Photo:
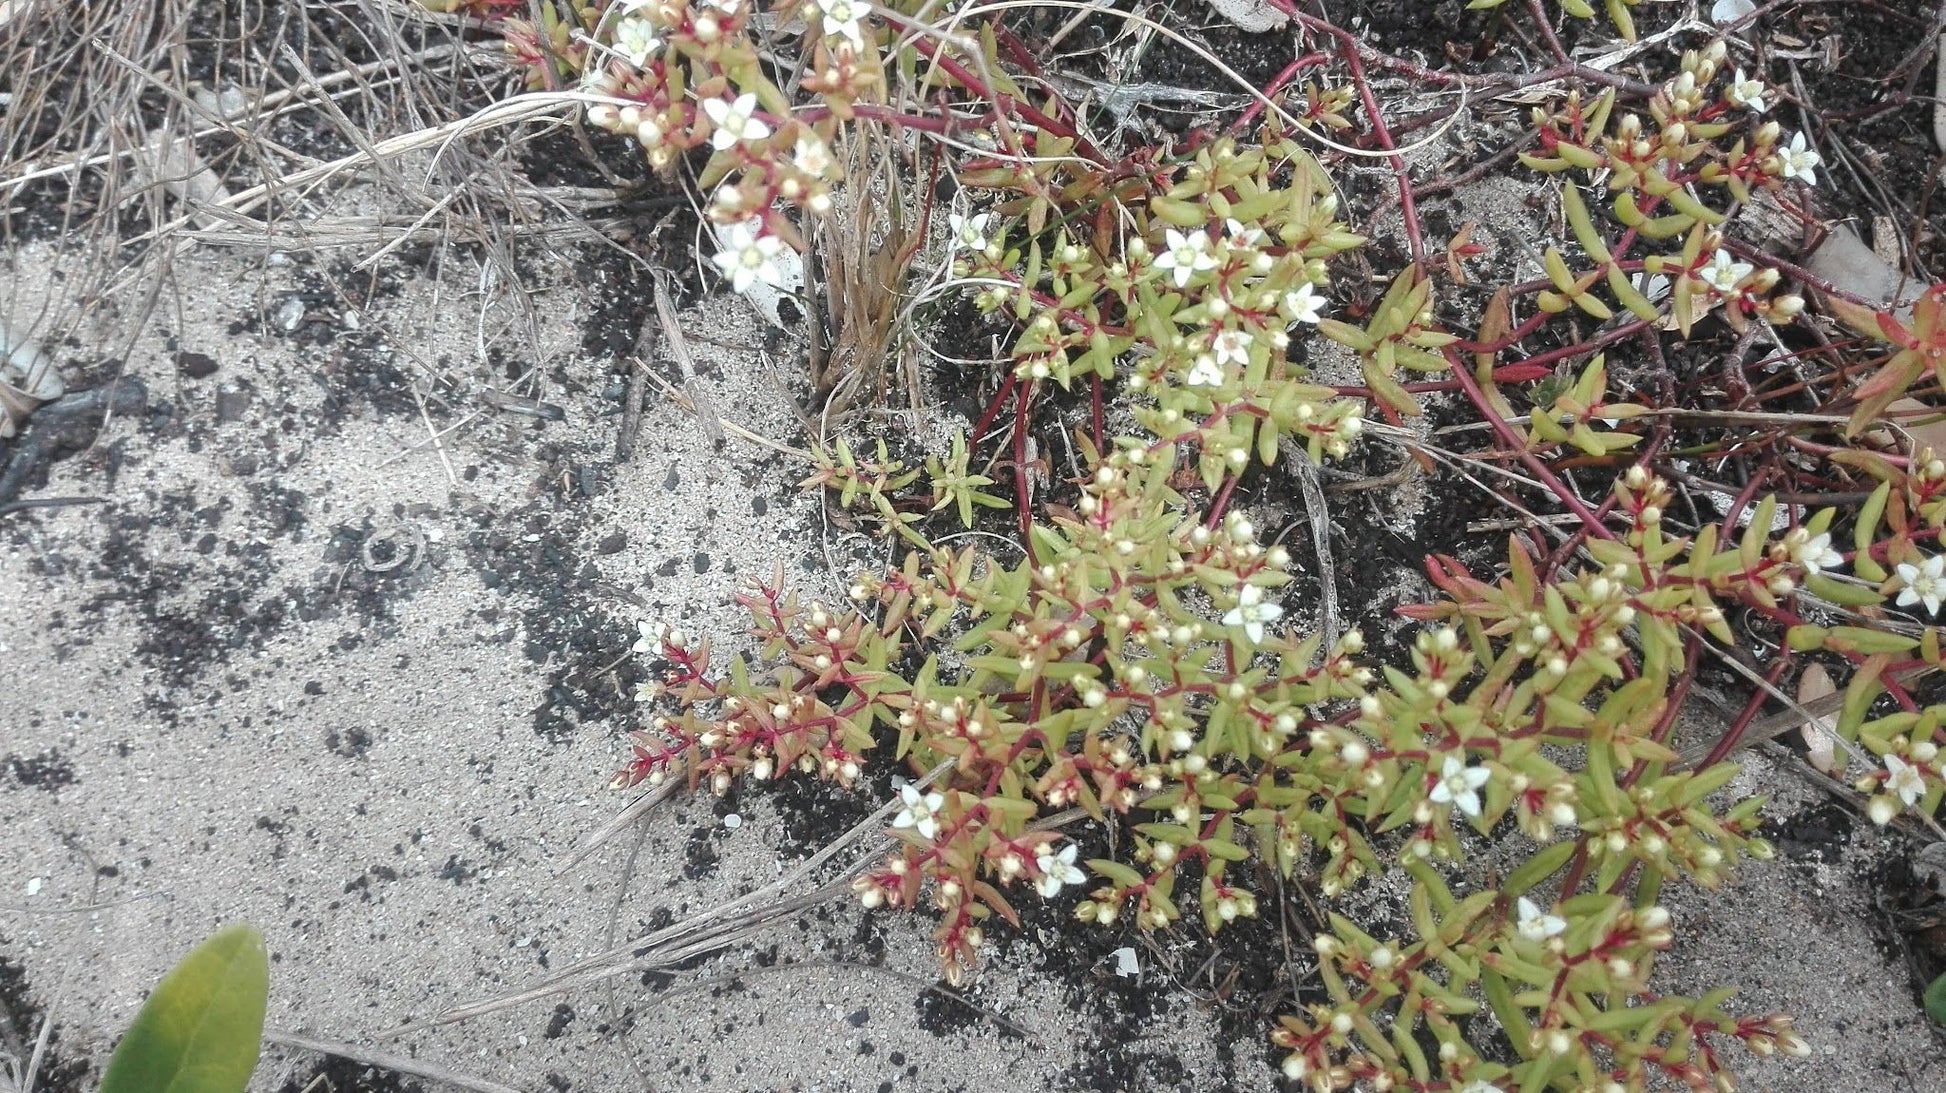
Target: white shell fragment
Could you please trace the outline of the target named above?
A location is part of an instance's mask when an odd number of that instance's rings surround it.
[[[46,402],[59,397],[66,391],[61,378],[51,359],[32,338],[10,326],[4,317],[0,317],[0,380],[32,398]]]
[[[1263,0],[1209,0],[1211,7],[1219,14],[1242,30],[1251,33],[1261,33],[1281,28],[1288,23],[1289,17]]]
[[[197,229],[213,230],[231,223],[222,216],[207,211],[209,206],[227,204],[231,196],[221,179],[201,158],[188,138],[159,130],[151,132],[144,156],[137,159],[137,166],[145,171],[152,182],[159,183],[180,202]]]
[[[1811,766],[1832,777],[1842,777],[1843,763],[1837,752],[1839,743],[1833,719],[1829,717],[1816,717],[1806,722],[1800,730]],[[1837,693],[1836,688],[1825,669],[1815,662],[1806,667],[1800,678],[1797,697],[1802,704]]]
[[[65,391],[64,383],[51,357],[42,350],[38,343],[0,317],[0,440],[14,436],[37,405],[60,397]]]
[[[280,304],[274,317],[275,327],[285,333],[292,333],[302,325],[307,310],[302,299],[294,295],[285,297]]]
[[[1756,10],[1754,0],[1715,0],[1710,15],[1711,21],[1720,26],[1730,24],[1751,14]]]

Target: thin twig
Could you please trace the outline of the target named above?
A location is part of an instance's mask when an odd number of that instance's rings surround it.
[[[276,1029],[265,1029],[263,1037],[268,1042],[300,1050],[344,1058],[362,1064],[443,1083],[481,1093],[526,1093],[516,1087],[462,1074],[442,1066],[408,1056],[366,1048],[345,1042],[321,1040]]]
[[[682,373],[685,391],[706,438],[713,444],[722,440],[724,433],[722,423],[701,383],[680,324],[669,284],[671,277],[667,270],[657,268],[652,271],[656,312],[671,357]]]

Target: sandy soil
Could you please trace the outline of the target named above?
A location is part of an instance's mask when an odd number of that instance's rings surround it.
[[[579,992],[387,1044],[385,1030],[546,977],[551,970],[774,879],[808,851],[770,800],[677,800],[570,871],[568,854],[627,801],[603,790],[629,727],[637,622],[660,618],[736,644],[741,618],[728,593],[781,563],[801,587],[828,586],[817,510],[794,489],[799,467],[746,440],[713,451],[685,412],[652,398],[634,459],[615,465],[614,361],[580,354],[585,311],[566,289],[540,294],[542,398],[567,409],[560,424],[494,411],[476,402],[477,383],[429,403],[443,446],[435,451],[408,387],[427,379],[415,360],[483,380],[474,324],[441,314],[464,288],[412,277],[356,317],[311,295],[299,329],[279,328],[281,302],[313,281],[307,270],[205,251],[179,264],[180,313],[142,334],[123,374],[148,383],[151,412],[111,424],[90,453],[56,464],[42,495],[101,495],[106,505],[15,513],[0,528],[0,650],[18,670],[0,699],[1,957],[20,1000],[53,1012],[60,1062],[98,1060],[166,967],[219,923],[247,920],[265,930],[274,958],[270,1024],[301,1035],[397,1052],[519,1088],[913,1089],[1095,1085],[1090,1055],[1115,1007],[1071,998],[1090,974],[1027,976],[1000,959],[966,995],[979,1011],[939,995],[923,921],[865,914],[843,898],[692,967]],[[1261,1086],[1269,1077],[1264,1043],[1242,1043],[1218,1066],[1215,1022],[1151,979],[1154,1044],[1114,1034],[1129,1086]],[[695,343],[700,368],[724,417],[764,436],[799,440],[779,373],[760,352]],[[740,300],[710,299],[684,322],[736,348],[763,340]],[[317,1057],[271,1049],[256,1087],[305,1088]],[[33,248],[11,257],[19,284],[43,283],[55,252]],[[1050,910],[1034,932],[1061,929],[1065,916]],[[983,1011],[1030,1034],[1005,1037]]]
[[[1150,941],[1077,929],[1066,902],[1033,905],[963,993],[939,985],[923,915],[868,915],[843,896],[768,926],[727,950],[670,968],[637,971],[399,1038],[397,1028],[546,980],[566,966],[770,884],[879,804],[887,778],[853,798],[792,783],[723,800],[675,798],[574,866],[574,851],[631,800],[604,788],[637,721],[631,648],[641,621],[668,621],[740,650],[735,587],[780,566],[797,588],[833,596],[844,573],[884,559],[886,546],[830,528],[791,457],[741,438],[716,446],[653,386],[634,457],[616,461],[628,347],[644,315],[638,270],[573,249],[526,271],[532,309],[473,265],[405,252],[364,273],[339,260],[203,248],[180,258],[152,318],[103,310],[54,351],[77,390],[121,377],[146,384],[146,409],[114,419],[92,445],[53,464],[28,497],[102,497],[106,503],[0,514],[0,843],[0,1007],[29,1039],[46,1019],[56,1030],[43,1088],[82,1090],[158,976],[218,924],[245,920],[263,929],[274,956],[270,1023],[278,1030],[522,1090],[1243,1090],[1273,1088],[1275,1063],[1256,996],[1234,993],[1195,929]],[[1801,780],[1796,762],[1758,752],[1733,792],[1769,794],[1777,857],[1720,892],[1670,891],[1680,943],[1662,965],[1671,992],[1740,985],[1736,1012],[1790,1011],[1816,1052],[1810,1060],[1738,1061],[1750,1089],[1946,1089],[1946,1048],[1918,1007],[1886,902],[1911,846],[1858,820]],[[782,445],[807,442],[796,410],[797,348],[757,324],[740,299],[695,300],[682,315],[708,391],[724,418]],[[1405,544],[1429,521],[1464,526],[1421,482],[1345,508],[1340,573],[1350,585],[1410,595],[1417,582],[1373,576],[1375,527]],[[253,1088],[282,1091],[435,1088],[431,1080],[271,1046]],[[0,252],[9,308],[28,316],[76,308],[61,274],[73,255],[47,239]],[[1458,202],[1510,256],[1535,234],[1522,194],[1488,184]],[[489,385],[559,408],[559,421],[491,405]],[[1345,604],[1373,633],[1390,602]],[[1384,925],[1385,890],[1365,897]],[[1117,974],[1127,946],[1141,974]]]

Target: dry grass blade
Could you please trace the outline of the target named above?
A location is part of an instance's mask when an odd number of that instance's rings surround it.
[[[870,834],[881,829],[896,800],[830,844],[790,874],[765,888],[705,911],[676,924],[575,963],[556,974],[526,987],[479,1002],[455,1007],[426,1020],[409,1023],[386,1034],[388,1038],[397,1038],[506,1009],[645,969],[668,966],[740,943],[768,923],[823,903],[848,890],[851,876],[871,861],[870,851],[890,842],[882,836],[873,839]],[[806,894],[789,897],[783,895],[845,848],[862,840],[870,842],[863,854],[839,875]]]
[[[263,1036],[267,1042],[301,1050],[348,1059],[358,1063],[482,1093],[524,1093],[519,1089],[499,1083],[462,1074],[445,1067],[408,1056],[363,1048],[350,1043],[322,1040],[274,1029],[266,1029]]]
[[[706,438],[713,444],[722,440],[724,435],[722,423],[700,382],[674,303],[670,284],[671,276],[665,269],[658,268],[652,271],[656,314],[663,341],[667,345],[669,356],[675,360],[683,376],[684,390]]]
[[[1337,594],[1337,573],[1329,536],[1330,530],[1329,510],[1316,466],[1302,453],[1294,453],[1289,464],[1296,472],[1304,498],[1307,520],[1311,528],[1314,556],[1319,569],[1318,574],[1320,593],[1319,610],[1326,650],[1338,647],[1342,633]]]
[[[889,388],[888,350],[905,339],[899,321],[907,312],[901,305],[916,235],[904,216],[908,203],[894,146],[874,129],[848,133],[844,147],[847,178],[842,191],[848,204],[844,211],[825,218],[816,234],[822,279],[820,300],[831,330],[818,329],[810,370],[813,398],[827,402],[826,414],[841,415],[862,405],[883,405]],[[909,403],[917,419],[923,403],[916,376],[908,376]]]
[[[544,980],[485,1001],[453,1008],[433,1018],[410,1023],[386,1034],[390,1039],[476,1017],[640,970],[666,966],[735,945],[766,924],[849,891],[849,881],[892,841],[882,833],[891,814],[903,804],[896,796],[783,877],[765,887],[581,961]],[[681,783],[673,779],[640,798],[577,853],[574,862],[647,811]],[[857,845],[859,851],[851,863],[811,892],[787,896],[841,853]],[[950,759],[913,784],[923,790],[951,766]]]

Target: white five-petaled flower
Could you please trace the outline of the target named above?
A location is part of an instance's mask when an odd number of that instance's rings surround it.
[[[1324,301],[1309,281],[1300,284],[1297,288],[1285,292],[1283,299],[1283,308],[1291,321],[1317,324],[1321,318],[1319,308]]]
[[[1258,226],[1245,224],[1233,218],[1229,218],[1224,221],[1231,245],[1243,248],[1254,248],[1262,244],[1266,237],[1264,230]]]
[[[963,248],[973,252],[982,251],[990,244],[986,234],[991,214],[981,213],[968,218],[956,212],[948,216],[949,236],[949,245],[955,249]]]
[[[1545,913],[1529,898],[1522,896],[1517,901],[1517,930],[1522,937],[1532,941],[1543,941],[1563,933],[1567,927],[1565,920],[1559,916],[1551,913]]]
[[[718,150],[728,149],[743,141],[763,140],[771,134],[771,128],[766,123],[755,117],[756,95],[747,92],[732,100],[714,98],[705,100],[703,105],[706,113],[715,126],[711,144]]]
[[[1807,185],[1816,186],[1815,169],[1822,163],[1821,155],[1807,147],[1804,132],[1794,133],[1789,145],[1777,151],[1781,176],[1786,179],[1800,179]]]
[[[1185,382],[1193,386],[1220,386],[1226,378],[1226,374],[1213,355],[1205,353],[1197,356],[1185,378]]]
[[[1086,875],[1076,864],[1077,848],[1073,843],[1069,843],[1056,854],[1043,853],[1037,856],[1036,863],[1042,875],[1035,883],[1042,897],[1050,898],[1056,895],[1063,886],[1085,883]]]
[[[1710,262],[1697,271],[1698,277],[1720,294],[1727,296],[1734,293],[1739,283],[1755,270],[1750,263],[1736,261],[1726,250],[1718,249]]]
[[[742,4],[742,0],[703,0],[703,6],[715,9],[727,15],[735,16]]]
[[[1926,784],[1921,769],[1917,766],[1906,762],[1898,756],[1888,754],[1883,757],[1888,774],[1885,783],[1886,788],[1895,793],[1908,808],[1916,803],[1926,793]]]
[[[1923,603],[1929,615],[1937,615],[1946,596],[1946,555],[1937,554],[1924,558],[1918,566],[1907,563],[1899,563],[1896,568],[1898,577],[1903,587],[1896,601],[1898,606],[1905,607]]]
[[[805,132],[797,141],[793,151],[793,164],[800,171],[815,178],[822,178],[832,169],[833,161],[829,147],[823,139],[813,132]]]
[[[1793,542],[1792,558],[1805,568],[1807,575],[1819,575],[1823,570],[1841,567],[1844,563],[1844,555],[1832,547],[1830,533],[1823,532],[1815,536],[1806,538],[1799,542]]]
[[[1212,340],[1211,347],[1216,363],[1222,365],[1233,363],[1240,366],[1248,366],[1250,341],[1248,334],[1239,330],[1230,329],[1219,332]]]
[[[1240,626],[1253,644],[1262,642],[1265,624],[1274,622],[1284,614],[1282,606],[1276,603],[1264,601],[1262,588],[1254,585],[1244,585],[1238,593],[1238,604],[1227,612],[1221,620],[1223,625],[1234,627]]]
[[[723,249],[713,256],[713,262],[738,293],[747,292],[758,280],[773,286],[781,285],[781,274],[775,260],[785,245],[777,236],[760,233],[761,220],[754,218],[725,227],[721,233]]]
[[[893,819],[893,828],[911,828],[928,841],[936,836],[938,829],[936,814],[945,806],[944,796],[936,792],[923,794],[910,783],[900,788],[900,796],[905,805]]]
[[[632,651],[638,655],[650,656],[660,654],[662,650],[662,639],[667,630],[661,623],[644,620],[638,623],[639,637],[632,647]]]
[[[1433,803],[1451,804],[1469,817],[1479,817],[1483,805],[1477,791],[1490,779],[1490,771],[1483,766],[1468,766],[1461,758],[1449,755],[1443,760],[1440,776],[1428,796]]]
[[[1499,1086],[1481,1080],[1475,1080],[1458,1089],[1454,1093],[1504,1093]]]
[[[617,52],[637,68],[644,67],[661,43],[655,32],[656,28],[648,19],[631,15],[618,22],[614,34],[614,45]]]
[[[859,0],[813,0],[813,5],[820,14],[823,34],[829,37],[841,37],[847,40],[856,48],[862,50],[863,46],[861,25],[863,17],[871,11],[869,5]]]
[[[1768,89],[1760,79],[1747,77],[1744,71],[1740,68],[1735,71],[1734,79],[1727,91],[1727,97],[1730,102],[1758,114],[1764,113],[1767,107],[1764,97]]]
[[[1201,230],[1186,234],[1170,227],[1165,232],[1165,248],[1163,253],[1155,258],[1154,263],[1157,268],[1169,271],[1177,288],[1185,288],[1194,274],[1214,268],[1217,260],[1208,250],[1209,236]]]

